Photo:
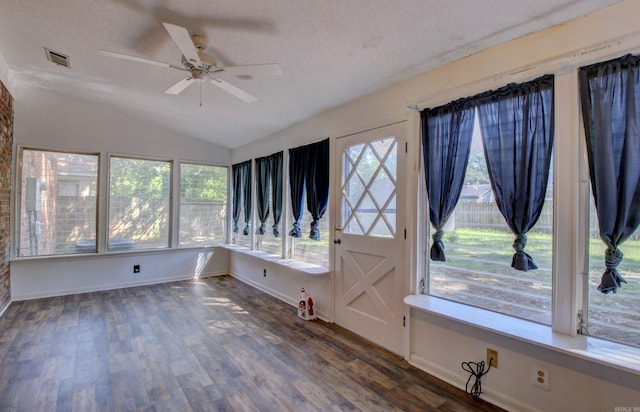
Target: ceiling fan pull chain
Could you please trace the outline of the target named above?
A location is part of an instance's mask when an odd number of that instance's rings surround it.
[[[202,107],[202,83],[204,82],[200,81],[199,84],[200,82],[200,107]]]

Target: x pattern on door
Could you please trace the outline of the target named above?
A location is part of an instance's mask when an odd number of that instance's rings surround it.
[[[345,307],[360,314],[384,323],[390,321],[394,316],[393,300],[396,293],[394,282],[394,276],[396,268],[394,263],[391,259],[360,252],[352,251],[344,255],[341,262],[343,275],[341,288],[343,292],[341,298]]]
[[[395,136],[360,144],[345,148],[344,156],[344,176],[341,189],[343,196],[343,220],[342,225],[344,233],[384,237],[395,237],[396,175],[397,144]]]

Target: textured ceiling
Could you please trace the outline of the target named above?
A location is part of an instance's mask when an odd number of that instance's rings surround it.
[[[44,88],[86,100],[101,101],[168,128],[230,148],[235,148],[271,134],[301,120],[446,63],[498,44],[569,20],[616,2],[610,0],[271,0],[1,0],[0,5],[0,63],[4,59],[19,91],[21,84]],[[208,83],[193,85],[178,96],[162,94],[164,90],[185,76],[181,71],[103,56],[97,50],[105,49],[175,64],[180,64],[180,52],[163,26],[162,21],[184,26],[191,34],[205,35],[209,41],[209,51],[224,65],[280,63],[283,76],[252,78],[223,77],[229,82],[246,90],[261,100],[248,105]],[[46,60],[44,46],[70,56],[71,67],[65,69]]]

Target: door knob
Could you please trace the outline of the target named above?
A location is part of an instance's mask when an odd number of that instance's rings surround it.
[[[341,244],[341,240],[339,238],[337,239],[336,239],[332,242],[335,244]]]

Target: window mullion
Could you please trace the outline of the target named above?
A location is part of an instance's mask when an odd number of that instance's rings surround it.
[[[577,301],[580,266],[578,257],[583,255],[578,238],[582,212],[581,208],[579,181],[580,155],[576,148],[580,146],[578,85],[577,72],[573,70],[567,73],[557,74],[555,80],[555,141],[554,170],[553,257],[552,328],[556,332],[575,336],[577,328],[577,313],[579,305]]]

